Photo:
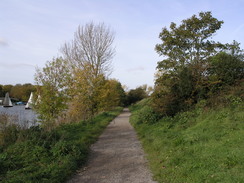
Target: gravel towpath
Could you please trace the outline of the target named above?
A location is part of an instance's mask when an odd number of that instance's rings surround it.
[[[79,170],[77,174],[70,180],[66,183],[157,183],[152,180],[152,176],[147,166],[147,162],[144,155],[141,145],[133,128],[130,124],[129,121],[130,112],[126,108],[122,113],[110,123],[98,140],[91,148],[91,154],[87,163],[86,166]]]

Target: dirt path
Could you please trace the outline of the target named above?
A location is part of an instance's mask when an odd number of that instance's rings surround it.
[[[141,145],[137,138],[136,134],[132,126],[130,125],[129,120],[130,113],[126,108],[122,114],[121,114],[111,122],[99,139],[91,148],[92,151],[86,167],[79,171],[79,173],[72,178],[68,183],[153,183],[151,174],[147,167],[147,163],[144,157],[144,153],[142,149]]]

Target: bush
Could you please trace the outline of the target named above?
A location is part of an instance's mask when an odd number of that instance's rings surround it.
[[[147,124],[153,124],[157,122],[160,118],[159,114],[153,110],[153,109],[150,105],[150,101],[149,99],[145,99],[132,106],[129,108],[133,111],[135,111],[131,117],[131,121],[133,121],[133,123],[138,124],[144,123]]]
[[[153,110],[150,106],[146,106],[142,108],[138,113],[138,120],[140,124],[140,122],[143,123],[152,124],[157,122],[159,118],[159,115],[155,112]]]
[[[127,93],[126,105],[128,106],[132,104],[134,104],[139,101],[147,97],[148,96],[146,92],[142,87],[138,87],[138,88],[130,90],[128,94]]]
[[[215,80],[220,80],[222,85],[229,85],[233,84],[235,80],[242,79],[244,78],[244,61],[239,58],[240,57],[234,56],[223,52],[219,53],[210,59],[211,68],[209,69],[210,77],[215,78]]]

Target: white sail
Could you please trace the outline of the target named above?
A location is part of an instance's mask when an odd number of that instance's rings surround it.
[[[13,107],[12,103],[9,96],[9,95],[8,91],[5,95],[5,97],[3,103],[3,107]]]
[[[9,106],[13,106],[12,102],[11,101],[9,97]]]
[[[33,101],[33,93],[31,92],[29,99],[25,107],[25,109],[31,109],[34,102]]]

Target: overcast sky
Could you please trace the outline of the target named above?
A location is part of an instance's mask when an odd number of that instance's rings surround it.
[[[218,19],[224,21],[222,28],[218,31],[214,39],[223,43],[231,43],[234,39],[241,43],[241,47],[244,48],[244,0],[0,0],[0,84],[34,83],[35,68],[44,66],[46,61],[60,55],[59,49],[66,41],[70,41],[73,37],[74,32],[77,30],[78,25],[83,25],[91,21],[95,23],[103,22],[111,27],[115,32],[115,39],[116,55],[113,60],[113,74],[110,76],[119,80],[123,85],[127,85],[131,89],[143,84],[147,84],[153,86],[155,70],[157,62],[161,59],[154,50],[155,45],[160,42],[158,35],[163,27],[168,27],[172,21],[179,24],[183,19],[188,18],[202,11],[212,11],[212,15]]]

